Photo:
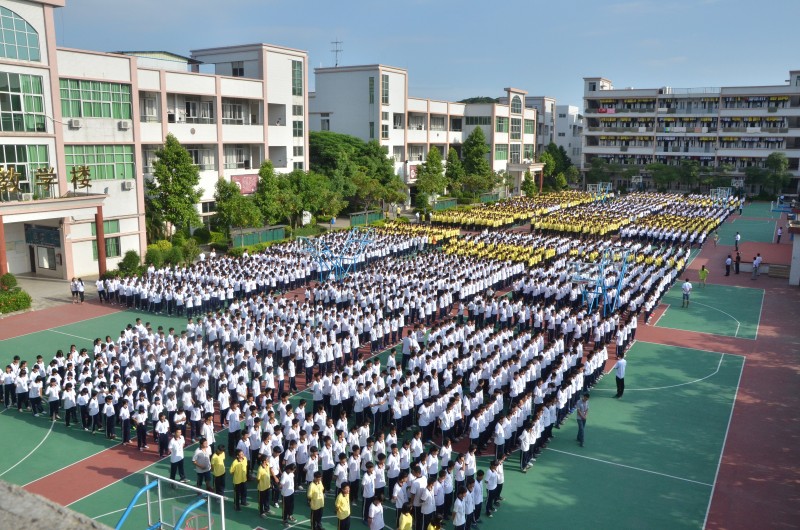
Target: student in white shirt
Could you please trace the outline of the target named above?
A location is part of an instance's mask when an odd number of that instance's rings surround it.
[[[176,429],[168,445],[168,448],[170,456],[170,479],[175,480],[177,475],[181,482],[189,482],[185,475],[184,466],[184,451],[185,441],[180,430]]]

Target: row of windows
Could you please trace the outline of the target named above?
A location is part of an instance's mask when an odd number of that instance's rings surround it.
[[[303,96],[303,65],[302,61],[298,61],[292,60],[292,96]]]
[[[105,238],[106,258],[112,258],[121,256],[121,252],[120,237],[111,237]],[[97,242],[95,238],[92,242],[93,261],[98,261],[98,253]]]
[[[26,75],[13,73],[0,72],[0,129],[4,132],[46,132],[44,108],[43,85],[41,76]]]
[[[89,166],[91,173],[91,180],[135,179],[133,147],[129,145],[81,145],[79,146],[64,146],[66,166],[70,168],[77,166]]]
[[[467,126],[474,125],[472,126],[480,125],[484,125],[491,126],[491,116],[465,116],[465,123]]]
[[[4,145],[0,147],[0,167],[9,168],[13,167],[15,171],[19,174],[19,187],[21,192],[26,193],[30,193],[34,192],[35,182],[35,171],[40,168],[50,166],[48,148],[46,145]]]
[[[4,7],[0,7],[0,56],[8,59],[30,61],[41,61],[39,38],[38,34],[34,28],[26,21],[14,12]]]
[[[62,104],[62,113],[65,118],[101,118],[130,119],[132,115],[131,94],[131,86],[126,84],[96,81],[68,79],[60,79],[60,88]]]

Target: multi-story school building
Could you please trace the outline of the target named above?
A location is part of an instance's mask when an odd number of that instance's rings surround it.
[[[489,160],[493,171],[503,171],[515,177],[511,192],[518,193],[524,173],[529,170],[534,174],[541,170],[540,164],[534,164],[536,137],[536,110],[524,106],[526,91],[514,88],[505,88],[505,103],[458,103],[409,96],[408,70],[384,65],[369,65],[319,68],[315,69],[315,91],[309,94],[309,117],[311,130],[330,131],[352,135],[367,141],[376,140],[388,149],[388,155],[394,159],[396,171],[410,187],[416,183],[417,167],[425,161],[431,149],[438,149],[445,159],[451,147],[461,155],[462,143],[477,126],[482,128],[490,148]]]
[[[239,183],[244,193],[253,192],[261,162],[269,158],[280,173],[307,167],[307,54],[303,51],[265,44],[194,50],[189,58],[166,52],[122,52],[108,53],[57,47],[54,19],[56,8],[65,9],[65,0],[0,0],[0,273],[30,273],[57,278],[95,275],[115,266],[128,249],[143,253],[145,246],[144,178],[151,174],[156,151],[171,133],[188,149],[201,172],[200,187],[204,190],[199,209],[204,217],[214,212],[213,195],[216,180],[223,177]],[[200,73],[200,63],[213,64],[213,73]]]
[[[800,70],[793,70],[784,84],[761,86],[676,88],[667,87],[642,89],[629,88],[615,89],[610,80],[602,77],[584,77],[584,108],[585,124],[583,140],[582,169],[587,169],[595,156],[612,163],[640,167],[651,163],[680,164],[682,160],[697,160],[702,167],[717,168],[730,165],[735,175],[743,176],[748,167],[764,167],[767,156],[776,150],[786,154],[793,178],[786,190],[796,194],[800,185]],[[755,187],[747,187],[746,193],[758,193]]]

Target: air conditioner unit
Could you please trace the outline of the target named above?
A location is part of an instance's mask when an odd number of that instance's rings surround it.
[[[121,186],[123,191],[129,191],[133,189],[134,185],[133,181],[131,180],[125,180],[127,181],[123,181]]]
[[[32,201],[33,199],[33,193],[21,193],[22,201]]]
[[[74,129],[80,129],[83,125],[82,120],[80,119],[74,119],[74,118],[69,120],[68,124],[69,128]]]
[[[120,131],[126,131],[130,129],[131,125],[130,121],[127,120],[123,120],[118,122],[118,127]]]

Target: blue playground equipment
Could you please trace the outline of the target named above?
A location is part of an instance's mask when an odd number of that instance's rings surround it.
[[[602,183],[587,184],[587,191],[591,194],[594,201],[603,203],[612,197],[612,186],[610,182],[600,182]]]
[[[617,309],[619,301],[618,295],[625,283],[625,276],[630,255],[630,251],[612,247],[603,250],[599,260],[595,262],[571,262],[573,270],[571,277],[572,282],[576,283],[581,287],[582,303],[589,312],[594,312],[602,303],[602,315],[605,316]],[[617,280],[612,285],[606,282],[607,273],[617,271]],[[608,292],[614,293],[610,300],[606,303]]]
[[[323,282],[332,279],[339,281],[356,271],[359,259],[365,253],[367,248],[373,241],[373,228],[360,226],[351,229],[348,233],[345,243],[339,249],[331,249],[325,239],[321,237],[312,238],[304,237],[299,238],[300,242],[304,249],[318,265],[319,281]]]

